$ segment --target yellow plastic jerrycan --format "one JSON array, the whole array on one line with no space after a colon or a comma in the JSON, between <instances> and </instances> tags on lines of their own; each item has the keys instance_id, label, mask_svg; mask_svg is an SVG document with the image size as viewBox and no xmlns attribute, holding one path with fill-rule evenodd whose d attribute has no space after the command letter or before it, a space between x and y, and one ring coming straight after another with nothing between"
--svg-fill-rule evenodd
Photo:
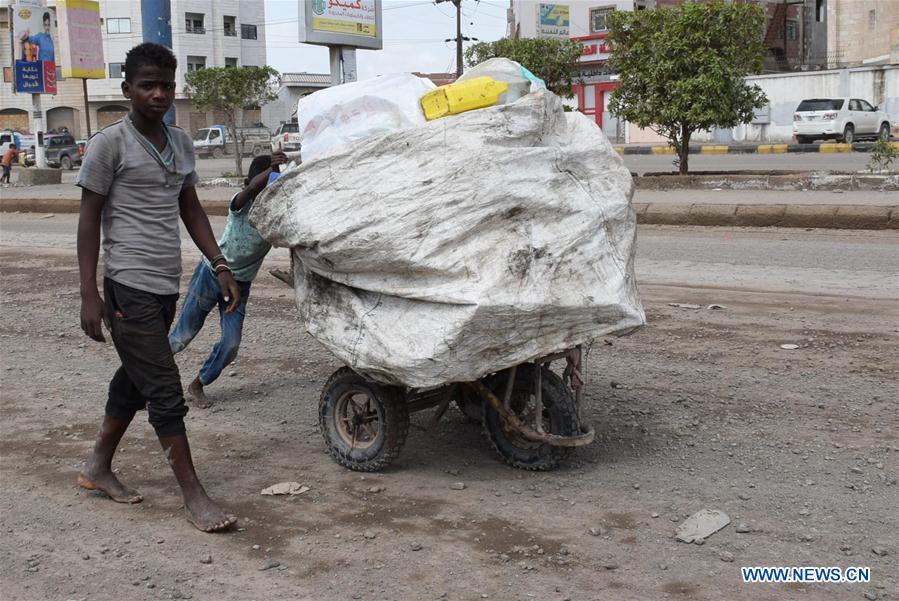
<instances>
[{"instance_id":1,"label":"yellow plastic jerrycan","mask_svg":"<svg viewBox=\"0 0 899 601\"><path fill-rule=\"evenodd\" d=\"M482 108L495 105L502 94L508 89L508 84L504 82L499 82L488 76L482 76L440 87L428 92L421 98L420 103L426 119L430 121L444 116Z\"/></svg>"}]
</instances>

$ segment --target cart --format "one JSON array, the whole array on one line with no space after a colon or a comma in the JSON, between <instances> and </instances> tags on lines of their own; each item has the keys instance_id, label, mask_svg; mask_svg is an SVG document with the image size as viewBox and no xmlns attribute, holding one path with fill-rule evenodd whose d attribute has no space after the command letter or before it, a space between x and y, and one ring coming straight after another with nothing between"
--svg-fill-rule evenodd
<instances>
[{"instance_id":1,"label":"cart","mask_svg":"<svg viewBox=\"0 0 899 601\"><path fill-rule=\"evenodd\" d=\"M337 370L324 386L319 405L320 428L329 453L336 462L350 470L368 472L383 470L396 458L405 443L411 413L436 408L431 421L432 430L454 402L465 415L482 425L484 434L505 462L516 468L539 471L551 470L567 457L573 447L591 444L595 430L582 424L580 412L584 385L581 346L567 351L550 355L488 375L474 382L454 383L427 389L409 389L377 383L358 374L348 367ZM561 376L551 369L552 362L565 360L565 366Z\"/></svg>"},{"instance_id":2,"label":"cart","mask_svg":"<svg viewBox=\"0 0 899 601\"><path fill-rule=\"evenodd\" d=\"M572 448L591 444L596 432L581 420L584 385L582 345L562 352L555 353L487 375L474 382L457 382L429 388L409 388L375 382L345 366L332 374L323 389L319 404L319 424L328 452L337 463L353 471L372 472L383 470L398 456L407 438L410 414L435 408L429 428L434 429L453 402L471 420L481 425L485 435L501 458L512 467L535 471L547 471L553 469L568 456ZM271 275L293 288L293 273L271 268ZM565 361L561 375L552 370L552 363Z\"/></svg>"}]
</instances>

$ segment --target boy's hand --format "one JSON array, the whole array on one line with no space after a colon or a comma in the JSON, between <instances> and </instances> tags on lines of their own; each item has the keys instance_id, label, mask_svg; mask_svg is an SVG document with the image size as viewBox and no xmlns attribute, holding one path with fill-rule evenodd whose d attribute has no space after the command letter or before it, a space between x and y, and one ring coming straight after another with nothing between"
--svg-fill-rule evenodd
<instances>
[{"instance_id":1,"label":"boy's hand","mask_svg":"<svg viewBox=\"0 0 899 601\"><path fill-rule=\"evenodd\" d=\"M225 302L229 303L225 313L231 313L236 309L240 300L240 295L238 286L232 275L229 271L223 271L217 275L218 283Z\"/></svg>"},{"instance_id":2,"label":"boy's hand","mask_svg":"<svg viewBox=\"0 0 899 601\"><path fill-rule=\"evenodd\" d=\"M94 291L93 294L89 293L82 297L81 312L80 317L82 330L92 339L99 342L105 342L105 338L102 331L101 323L106 321L105 310L105 305L98 292Z\"/></svg>"},{"instance_id":3,"label":"boy's hand","mask_svg":"<svg viewBox=\"0 0 899 601\"><path fill-rule=\"evenodd\" d=\"M285 154L282 150L278 150L271 155L271 163L272 167L279 165L285 164L287 162L287 158Z\"/></svg>"}]
</instances>

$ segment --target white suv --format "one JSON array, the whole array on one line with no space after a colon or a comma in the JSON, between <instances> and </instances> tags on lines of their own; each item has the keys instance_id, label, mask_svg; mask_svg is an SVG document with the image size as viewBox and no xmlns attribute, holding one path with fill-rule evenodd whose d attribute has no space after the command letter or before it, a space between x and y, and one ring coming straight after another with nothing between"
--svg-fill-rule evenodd
<instances>
[{"instance_id":1,"label":"white suv","mask_svg":"<svg viewBox=\"0 0 899 601\"><path fill-rule=\"evenodd\" d=\"M793 116L793 133L798 143L810 143L817 139L839 139L847 144L863 137L878 138L888 141L890 137L890 120L887 114L864 100L852 98L820 99L804 99L797 108Z\"/></svg>"}]
</instances>

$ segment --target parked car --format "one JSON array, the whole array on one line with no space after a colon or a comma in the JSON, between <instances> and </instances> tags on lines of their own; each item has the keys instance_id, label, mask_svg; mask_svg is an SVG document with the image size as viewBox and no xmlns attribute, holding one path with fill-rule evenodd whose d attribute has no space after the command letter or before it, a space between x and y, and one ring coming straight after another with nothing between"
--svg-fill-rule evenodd
<instances>
[{"instance_id":1,"label":"parked car","mask_svg":"<svg viewBox=\"0 0 899 601\"><path fill-rule=\"evenodd\" d=\"M271 145L273 150L278 149L287 152L295 152L300 150L301 144L298 122L282 123L271 138Z\"/></svg>"},{"instance_id":2,"label":"parked car","mask_svg":"<svg viewBox=\"0 0 899 601\"><path fill-rule=\"evenodd\" d=\"M75 165L81 165L83 152L79 152L79 146L72 135L67 133L48 133L44 135L45 158L48 166L68 170L73 169ZM35 147L33 143L26 151L26 167L36 164Z\"/></svg>"},{"instance_id":3,"label":"parked car","mask_svg":"<svg viewBox=\"0 0 899 601\"><path fill-rule=\"evenodd\" d=\"M233 154L233 142L228 128L223 125L214 125L198 130L194 137L193 142L194 149L197 156L211 156L218 159L225 154ZM270 130L264 127L251 127L247 128L238 128L236 132L242 142L242 154L251 154L254 158L265 153L268 149L271 134Z\"/></svg>"},{"instance_id":4,"label":"parked car","mask_svg":"<svg viewBox=\"0 0 899 601\"><path fill-rule=\"evenodd\" d=\"M798 143L810 143L817 139L838 139L848 144L862 138L890 140L890 120L888 115L863 99L851 98L816 98L803 100L798 106L793 117L793 133Z\"/></svg>"}]
</instances>

